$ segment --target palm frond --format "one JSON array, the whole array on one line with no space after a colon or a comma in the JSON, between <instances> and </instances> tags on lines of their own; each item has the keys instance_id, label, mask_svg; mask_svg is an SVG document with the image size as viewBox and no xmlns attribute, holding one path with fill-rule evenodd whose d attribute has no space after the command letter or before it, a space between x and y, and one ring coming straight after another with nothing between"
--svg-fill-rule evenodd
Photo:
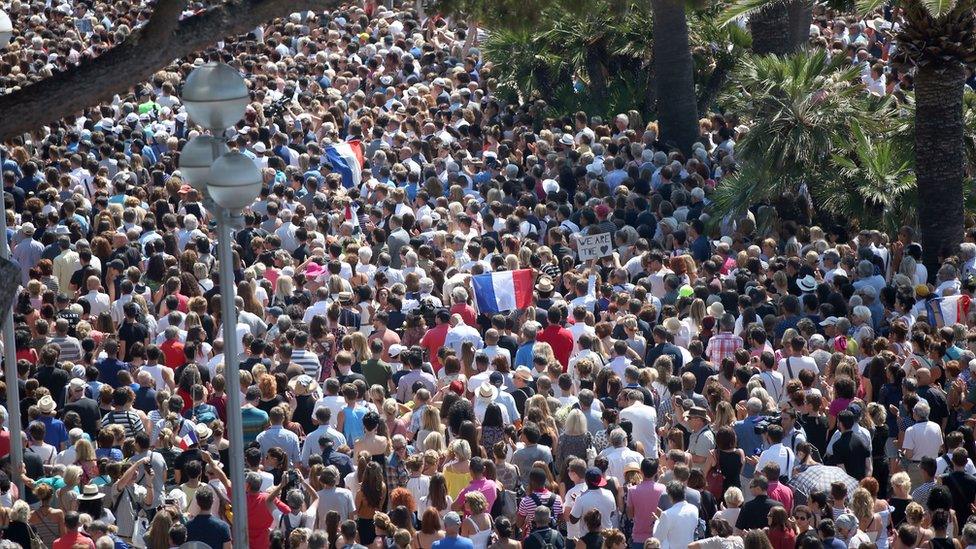
<instances>
[{"instance_id":1,"label":"palm frond","mask_svg":"<svg viewBox=\"0 0 976 549\"><path fill-rule=\"evenodd\" d=\"M771 4L782 0L736 0L718 15L718 24L721 26L727 26L733 23L737 24L740 19L756 13Z\"/></svg>"}]
</instances>

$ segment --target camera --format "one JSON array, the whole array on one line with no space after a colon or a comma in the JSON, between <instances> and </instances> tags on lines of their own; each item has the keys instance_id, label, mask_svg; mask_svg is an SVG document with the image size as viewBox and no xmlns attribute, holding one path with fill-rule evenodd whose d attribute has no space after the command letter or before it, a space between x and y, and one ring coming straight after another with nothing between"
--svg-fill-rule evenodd
<instances>
[{"instance_id":1,"label":"camera","mask_svg":"<svg viewBox=\"0 0 976 549\"><path fill-rule=\"evenodd\" d=\"M754 426L754 432L761 435L766 433L770 425L777 425L782 426L781 419L782 421L782 415L778 413L777 414L766 416L760 416Z\"/></svg>"}]
</instances>

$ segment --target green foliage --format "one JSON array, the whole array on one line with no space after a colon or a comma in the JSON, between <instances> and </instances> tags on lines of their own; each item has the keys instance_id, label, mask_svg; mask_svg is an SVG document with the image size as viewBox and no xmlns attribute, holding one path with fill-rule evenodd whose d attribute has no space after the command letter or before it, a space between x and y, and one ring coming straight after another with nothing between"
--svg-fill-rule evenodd
<instances>
[{"instance_id":1,"label":"green foliage","mask_svg":"<svg viewBox=\"0 0 976 549\"><path fill-rule=\"evenodd\" d=\"M648 97L652 95L649 76L651 55L651 11L648 3L633 2L622 13L617 0L601 0L591 3L585 13L574 12L561 3L550 3L531 29L523 26L491 28L484 50L486 58L493 63L493 74L498 80L500 94L509 99L523 102L542 98L549 104L553 114L564 114L579 110L603 115L635 108L647 114ZM593 70L599 71L597 78L605 78L605 98L591 92L595 89Z\"/></svg>"},{"instance_id":2,"label":"green foliage","mask_svg":"<svg viewBox=\"0 0 976 549\"><path fill-rule=\"evenodd\" d=\"M915 211L911 205L915 188L910 152L892 138L899 129L897 112L892 101L868 95L861 84L858 70L841 59L831 60L823 50L786 56L750 56L743 61L733 77L733 84L722 99L729 110L739 113L750 125L750 133L736 145L737 157L741 164L740 172L723 181L716 192L715 205L719 213L740 212L758 203L774 203L786 196L796 196L804 185L818 211L831 216L842 217L858 227L884 228L888 223L902 224Z\"/></svg>"}]
</instances>

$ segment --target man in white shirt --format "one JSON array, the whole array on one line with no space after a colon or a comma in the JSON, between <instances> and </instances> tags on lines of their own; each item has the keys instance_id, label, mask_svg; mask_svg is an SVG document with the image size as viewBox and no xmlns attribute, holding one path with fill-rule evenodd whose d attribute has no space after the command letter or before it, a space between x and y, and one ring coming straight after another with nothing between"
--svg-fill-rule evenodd
<instances>
[{"instance_id":1,"label":"man in white shirt","mask_svg":"<svg viewBox=\"0 0 976 549\"><path fill-rule=\"evenodd\" d=\"M626 340L618 340L614 342L613 349L614 356L605 366L609 368L620 378L624 378L626 369L631 365L631 361L626 357L628 346Z\"/></svg>"},{"instance_id":2,"label":"man in white shirt","mask_svg":"<svg viewBox=\"0 0 976 549\"><path fill-rule=\"evenodd\" d=\"M761 453L755 469L761 470L766 463L773 462L778 463L782 475L788 478L792 478L792 470L796 463L796 457L792 449L782 443L784 433L782 427L771 423L767 428L765 436L768 448Z\"/></svg>"},{"instance_id":3,"label":"man in white shirt","mask_svg":"<svg viewBox=\"0 0 976 549\"><path fill-rule=\"evenodd\" d=\"M88 293L83 296L90 305L90 317L95 318L103 312L108 311L111 307L111 301L109 295L99 291L101 287L101 282L97 276L89 276L86 282Z\"/></svg>"},{"instance_id":4,"label":"man in white shirt","mask_svg":"<svg viewBox=\"0 0 976 549\"><path fill-rule=\"evenodd\" d=\"M672 502L672 506L661 514L656 523L653 530L653 536L660 541L660 549L685 549L693 542L699 519L698 510L695 506L685 501L685 487L681 482L672 481L667 484L666 491Z\"/></svg>"},{"instance_id":5,"label":"man in white shirt","mask_svg":"<svg viewBox=\"0 0 976 549\"><path fill-rule=\"evenodd\" d=\"M578 524L585 511L596 509L600 511L602 529L613 528L617 521L617 508L615 499L609 490L603 488L607 484L600 470L595 467L590 467L585 472L585 480L586 490L578 495L569 511L569 517L568 524Z\"/></svg>"},{"instance_id":6,"label":"man in white shirt","mask_svg":"<svg viewBox=\"0 0 976 549\"><path fill-rule=\"evenodd\" d=\"M329 306L334 302L330 298L330 293L327 287L319 287L316 292L317 301L307 308L303 317L303 322L310 323L313 317L317 315L320 316L325 317Z\"/></svg>"},{"instance_id":7,"label":"man in white shirt","mask_svg":"<svg viewBox=\"0 0 976 549\"><path fill-rule=\"evenodd\" d=\"M784 383L788 383L791 379L798 379L800 371L805 370L811 371L818 376L820 371L816 361L811 357L805 355L806 340L801 336L797 335L792 338L789 344L790 354L779 361L778 367L778 371L784 378Z\"/></svg>"},{"instance_id":8,"label":"man in white shirt","mask_svg":"<svg viewBox=\"0 0 976 549\"><path fill-rule=\"evenodd\" d=\"M462 356L462 347L465 342L471 342L474 346L475 351L479 350L485 345L478 330L465 324L460 314L453 314L450 321L452 326L447 333L444 346L455 350L458 356Z\"/></svg>"},{"instance_id":9,"label":"man in white shirt","mask_svg":"<svg viewBox=\"0 0 976 549\"><path fill-rule=\"evenodd\" d=\"M588 488L585 479L587 468L586 462L582 459L578 458L571 458L568 463L568 475L574 486L567 491L564 497L563 507L567 530L567 539L574 540L578 540L585 534L579 521L574 522L571 518L573 510L580 495L584 493ZM587 509L583 508L577 513L580 517Z\"/></svg>"},{"instance_id":10,"label":"man in white shirt","mask_svg":"<svg viewBox=\"0 0 976 549\"><path fill-rule=\"evenodd\" d=\"M942 430L938 424L929 420L930 408L926 402L922 401L917 403L912 410L916 423L908 428L905 433L902 446L904 457L910 460L906 468L913 486L918 486L924 481L919 464L923 458L927 457L937 460L939 456L943 442Z\"/></svg>"},{"instance_id":11,"label":"man in white shirt","mask_svg":"<svg viewBox=\"0 0 976 549\"><path fill-rule=\"evenodd\" d=\"M609 462L607 473L623 485L625 470L627 464L639 465L645 456L635 451L631 450L626 446L627 440L627 434L623 429L617 428L612 431L609 437L611 446L602 451L600 455L605 456Z\"/></svg>"},{"instance_id":12,"label":"man in white shirt","mask_svg":"<svg viewBox=\"0 0 976 549\"><path fill-rule=\"evenodd\" d=\"M497 344L501 336L496 328L486 330L484 340L485 346L482 350L488 359L489 365L489 370L493 370L491 364L497 356L501 356L506 359L506 360L511 367L512 363L512 358L510 352L506 349L499 347Z\"/></svg>"},{"instance_id":13,"label":"man in white shirt","mask_svg":"<svg viewBox=\"0 0 976 549\"><path fill-rule=\"evenodd\" d=\"M619 419L630 421L632 425L632 435L635 441L641 443L644 448L644 452L648 457L657 458L659 449L658 436L656 431L657 421L657 411L655 407L649 406L644 403L642 391L631 389L624 392L629 403L627 407L620 411Z\"/></svg>"},{"instance_id":14,"label":"man in white shirt","mask_svg":"<svg viewBox=\"0 0 976 549\"><path fill-rule=\"evenodd\" d=\"M302 464L307 468L309 465L309 459L314 454L321 454L322 451L319 442L320 438L325 437L332 440L335 448L339 448L347 443L344 435L330 425L332 413L328 407L323 406L316 409L313 414L313 420L318 426L316 429L307 435L301 449L301 455Z\"/></svg>"}]
</instances>

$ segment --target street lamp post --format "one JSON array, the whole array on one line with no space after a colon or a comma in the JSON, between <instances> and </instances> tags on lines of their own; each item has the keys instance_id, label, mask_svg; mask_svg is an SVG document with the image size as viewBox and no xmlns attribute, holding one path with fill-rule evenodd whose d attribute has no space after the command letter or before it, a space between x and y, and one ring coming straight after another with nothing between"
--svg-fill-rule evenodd
<instances>
[{"instance_id":1,"label":"street lamp post","mask_svg":"<svg viewBox=\"0 0 976 549\"><path fill-rule=\"evenodd\" d=\"M249 158L238 152L228 152L221 136L224 130L242 118L249 98L244 80L238 71L223 63L207 63L193 71L187 78L182 98L190 119L211 131L211 136L201 135L186 143L180 158L181 173L190 185L202 192L217 215L218 239L219 278L223 332L224 372L227 389L227 419L233 515L233 540L235 548L248 548L247 513L239 367L238 360L236 294L232 249L232 229L240 219L240 211L258 196L262 183L261 173Z\"/></svg>"},{"instance_id":2,"label":"street lamp post","mask_svg":"<svg viewBox=\"0 0 976 549\"><path fill-rule=\"evenodd\" d=\"M4 343L4 377L6 385L6 397L10 438L11 477L22 495L24 487L21 476L23 460L23 446L19 403L20 399L18 381L13 313L11 306L2 316L3 327L2 332ZM0 257L10 260L11 252L7 238L5 191L0 191L0 242ZM0 50L4 49L12 37L13 31L11 19L4 11L0 9Z\"/></svg>"}]
</instances>

